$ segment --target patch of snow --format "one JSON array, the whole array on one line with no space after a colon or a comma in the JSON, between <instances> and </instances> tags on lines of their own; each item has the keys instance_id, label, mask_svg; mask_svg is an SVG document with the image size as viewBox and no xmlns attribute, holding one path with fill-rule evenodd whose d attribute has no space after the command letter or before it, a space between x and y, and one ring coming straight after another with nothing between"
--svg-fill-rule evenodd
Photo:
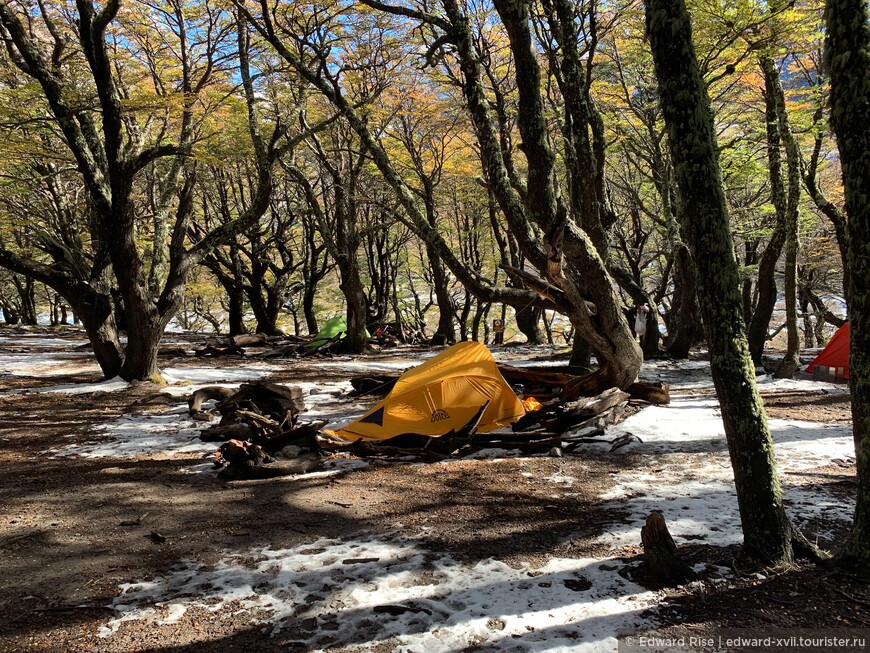
<instances>
[{"instance_id":1,"label":"patch of snow","mask_svg":"<svg viewBox=\"0 0 870 653\"><path fill-rule=\"evenodd\" d=\"M616 650L616 633L649 625L651 620L640 613L659 604L662 594L645 590L617 574L619 564L609 560L552 558L544 567L515 569L492 558L465 565L447 555L432 554L412 539L399 537L394 539L321 540L291 549L265 549L229 554L211 569L192 562L150 582L125 585L111 606L122 614L100 628L101 637L111 637L126 621L143 620L163 624L178 619L181 610L196 606L216 613L233 602L271 626L273 635L288 630L320 651L336 644L363 652L384 643L396 651L416 650L431 653L446 653L474 646L488 646L503 651L531 651L594 653ZM384 614L384 606L399 606L396 613Z\"/></svg>"},{"instance_id":2,"label":"patch of snow","mask_svg":"<svg viewBox=\"0 0 870 653\"><path fill-rule=\"evenodd\" d=\"M554 475L543 477L543 480L548 481L552 483L569 487L573 486L573 485L576 480L576 478L570 476L566 476L561 474L554 474Z\"/></svg>"},{"instance_id":3,"label":"patch of snow","mask_svg":"<svg viewBox=\"0 0 870 653\"><path fill-rule=\"evenodd\" d=\"M642 467L620 473L617 485L601 497L630 512L627 523L614 525L599 540L612 546L619 547L638 544L640 527L651 510L663 510L676 542L702 538L716 545L741 544L743 538L721 413L716 398L677 397L667 406L649 406L618 425L608 428L606 436L611 439L629 431L643 441L625 446L618 452L637 451L652 455ZM854 444L850 427L789 420L771 419L769 425L775 444L779 472L799 473L830 464L835 460L854 456ZM785 487L784 501L795 508L792 512L799 517L818 516L849 521L854 506L824 492L824 488ZM691 464L686 464L686 456L691 456Z\"/></svg>"},{"instance_id":4,"label":"patch of snow","mask_svg":"<svg viewBox=\"0 0 870 653\"><path fill-rule=\"evenodd\" d=\"M765 374L756 378L759 389L763 394L773 391L780 390L787 390L823 394L849 394L849 389L848 384L827 382L810 379L777 379L770 375Z\"/></svg>"},{"instance_id":5,"label":"patch of snow","mask_svg":"<svg viewBox=\"0 0 870 653\"><path fill-rule=\"evenodd\" d=\"M94 359L92 354L86 353L62 352L19 353L5 352L0 361L0 376L29 377L42 378L56 376L66 376L82 373L99 373L99 368Z\"/></svg>"},{"instance_id":6,"label":"patch of snow","mask_svg":"<svg viewBox=\"0 0 870 653\"><path fill-rule=\"evenodd\" d=\"M173 385L186 384L193 387L206 385L237 384L242 382L256 380L275 372L279 372L284 368L275 365L247 362L242 366L230 368L222 367L172 367L161 370L162 376L166 382Z\"/></svg>"},{"instance_id":7,"label":"patch of snow","mask_svg":"<svg viewBox=\"0 0 870 653\"><path fill-rule=\"evenodd\" d=\"M59 393L72 395L89 394L100 392L115 392L129 388L129 383L118 377L112 379L91 383L82 383L64 384L40 388L32 388L5 392L0 394L0 396L19 394L59 394Z\"/></svg>"},{"instance_id":8,"label":"patch of snow","mask_svg":"<svg viewBox=\"0 0 870 653\"><path fill-rule=\"evenodd\" d=\"M128 415L95 427L94 438L81 444L73 444L43 452L55 457L74 455L89 458L100 458L109 457L124 458L142 456L169 458L181 455L214 453L218 445L212 442L204 442L199 439L199 434L204 425L187 418L186 407L178 407L156 414Z\"/></svg>"}]
</instances>

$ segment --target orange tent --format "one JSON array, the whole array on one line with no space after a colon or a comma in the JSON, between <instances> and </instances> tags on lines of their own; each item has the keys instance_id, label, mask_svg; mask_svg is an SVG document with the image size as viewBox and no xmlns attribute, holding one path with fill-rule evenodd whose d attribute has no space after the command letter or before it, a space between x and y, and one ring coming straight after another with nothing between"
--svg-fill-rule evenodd
<instances>
[{"instance_id":1,"label":"orange tent","mask_svg":"<svg viewBox=\"0 0 870 653\"><path fill-rule=\"evenodd\" d=\"M850 334L849 321L838 329L825 348L808 366L807 372L831 376L837 378L849 379L849 368ZM815 368L824 368L819 370Z\"/></svg>"},{"instance_id":2,"label":"orange tent","mask_svg":"<svg viewBox=\"0 0 870 653\"><path fill-rule=\"evenodd\" d=\"M515 421L525 413L523 404L503 378L489 350L481 343L468 341L458 343L426 362L403 373L388 396L360 419L336 431L336 434L347 440L381 440L408 433L437 437L464 426L486 405L477 428L477 432L487 432Z\"/></svg>"}]
</instances>

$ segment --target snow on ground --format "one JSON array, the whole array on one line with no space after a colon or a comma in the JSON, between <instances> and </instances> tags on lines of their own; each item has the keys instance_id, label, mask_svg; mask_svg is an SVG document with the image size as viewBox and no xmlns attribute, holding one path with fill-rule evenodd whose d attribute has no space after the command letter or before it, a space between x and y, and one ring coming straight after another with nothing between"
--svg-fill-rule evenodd
<instances>
[{"instance_id":1,"label":"snow on ground","mask_svg":"<svg viewBox=\"0 0 870 653\"><path fill-rule=\"evenodd\" d=\"M493 558L470 564L428 551L416 539L395 535L365 540L323 540L292 549L225 552L220 563L208 568L193 560L149 581L124 585L112 606L122 615L107 622L101 634L108 638L128 621L172 623L202 610L242 609L290 642L294 637L324 648L334 644L369 650L381 642L396 651L457 651L473 646L502 651L614 651L617 631L650 627L660 596L632 584L617 573L622 564L612 559L552 559L540 569L514 569ZM677 542L704 541L717 546L741 543L740 524L718 402L713 395L707 361L654 361L644 366L642 380L667 382L677 391L670 406L650 406L605 433L608 440L630 431L643 440L618 451L645 455L644 464L618 474L616 486L602 497L628 513L625 523L610 524L599 541L614 549L638 544L640 527L651 510L662 509ZM90 441L53 450L48 454L119 458L133 456L160 457L209 453L216 445L197 440L202 423L190 420L184 402L149 414L127 415L93 430ZM776 419L770 421L780 468L787 476L811 473L814 468L855 457L850 427ZM304 418L328 421L329 426L355 418L371 408L376 399L347 400L348 381L329 383L301 382L307 408ZM256 366L246 362L244 366L226 369L187 367L164 370L174 384L165 389L180 399L204 384L234 384L287 368L290 384L295 363ZM793 516L851 520L852 504L814 485L786 486L786 501ZM361 371L405 369L425 358L415 354L413 360L367 361L306 361L310 367L347 370L349 376ZM780 381L759 377L762 392L800 391L845 393L843 385L803 381ZM311 476L339 474L368 464L354 459L334 458ZM0 371L19 365L21 375L43 376L30 356L11 362L4 353ZM55 392L96 392L114 389L115 381L42 389ZM542 481L568 491L576 481L571 476L552 475ZM190 474L212 469L208 463L191 465ZM43 344L46 349L69 346L62 340ZM497 357L510 363L506 350ZM500 455L490 450L480 458Z\"/></svg>"},{"instance_id":2,"label":"snow on ground","mask_svg":"<svg viewBox=\"0 0 870 653\"><path fill-rule=\"evenodd\" d=\"M276 365L245 361L243 365L231 368L223 367L218 368L205 366L201 367L194 366L176 367L165 368L161 370L164 380L171 385L187 385L185 392L207 385L236 384L247 381L256 380L269 374L281 371L283 367Z\"/></svg>"},{"instance_id":3,"label":"snow on ground","mask_svg":"<svg viewBox=\"0 0 870 653\"><path fill-rule=\"evenodd\" d=\"M85 352L46 352L35 355L29 352L13 352L11 348L4 351L0 361L0 376L29 377L42 378L56 376L65 376L82 373L99 373L99 368L93 358L92 354ZM8 347L6 343L0 342L0 348Z\"/></svg>"},{"instance_id":4,"label":"snow on ground","mask_svg":"<svg viewBox=\"0 0 870 653\"><path fill-rule=\"evenodd\" d=\"M742 535L733 478L718 401L713 397L687 397L675 396L670 405L648 407L616 426L608 428L605 437L611 440L627 432L639 436L643 443L634 443L617 451L650 454L653 458L641 467L620 473L617 484L602 498L613 500L613 505L630 511L625 523L615 525L599 539L610 546L621 547L637 543L639 529L651 510L663 510L676 542L703 539L719 545L742 543ZM855 457L851 427L771 418L769 425L774 439L779 471L787 473L797 473ZM786 486L784 500L789 504L793 515L803 518L823 516L846 521L851 520L855 504L805 487ZM686 456L691 456L691 464L686 464Z\"/></svg>"},{"instance_id":5,"label":"snow on ground","mask_svg":"<svg viewBox=\"0 0 870 653\"><path fill-rule=\"evenodd\" d=\"M89 458L115 458L146 457L153 459L174 457L179 455L198 454L206 455L215 452L217 445L199 439L200 430L205 427L205 423L192 421L188 416L186 405L173 408L158 414L127 415L95 427L88 440L82 443L74 443L42 452L53 457L74 456Z\"/></svg>"},{"instance_id":6,"label":"snow on ground","mask_svg":"<svg viewBox=\"0 0 870 653\"><path fill-rule=\"evenodd\" d=\"M109 638L125 621L142 620L172 624L194 605L212 611L231 608L252 612L284 639L295 636L321 650L334 642L366 652L384 641L398 649L436 653L463 650L470 645L487 646L500 651L600 652L616 650L616 632L649 624L640 613L658 604L662 594L645 590L616 573L622 565L605 559L551 559L545 567L515 569L491 558L471 565L426 551L412 538L400 537L359 540L321 540L292 549L262 549L239 554L228 551L223 561L211 569L189 563L149 582L125 585L111 606L123 615L106 623L100 634Z\"/></svg>"}]
</instances>

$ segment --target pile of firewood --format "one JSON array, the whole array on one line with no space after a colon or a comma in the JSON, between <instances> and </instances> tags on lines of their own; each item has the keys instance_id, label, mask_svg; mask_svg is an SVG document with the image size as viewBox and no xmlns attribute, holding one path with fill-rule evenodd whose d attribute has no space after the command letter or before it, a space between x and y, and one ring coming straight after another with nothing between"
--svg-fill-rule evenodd
<instances>
[{"instance_id":1,"label":"pile of firewood","mask_svg":"<svg viewBox=\"0 0 870 653\"><path fill-rule=\"evenodd\" d=\"M220 415L219 423L204 429L199 437L206 441L223 442L218 451L217 464L223 467L222 477L237 479L267 478L308 471L319 466L323 452L344 452L363 457L397 457L415 455L427 459L464 456L485 448L515 449L527 453L548 453L557 457L588 443L608 443L612 450L639 439L629 432L611 440L604 438L606 426L618 423L647 403L669 403L668 385L634 384L624 392L614 387L592 397L573 397L572 383L579 377L570 369L533 369L499 365L502 374L531 408L510 430L502 429L480 434L477 429L486 404L462 427L436 437L413 433L405 433L386 440L349 442L320 431L326 422L299 423L299 416L305 409L301 390L297 387L258 382L243 384L237 391L215 386L198 389L189 399L189 411L193 418L209 422L215 413ZM396 383L397 375L367 375L352 379L353 395L386 395ZM212 410L203 410L204 404L213 400L217 402Z\"/></svg>"},{"instance_id":2,"label":"pile of firewood","mask_svg":"<svg viewBox=\"0 0 870 653\"><path fill-rule=\"evenodd\" d=\"M189 411L194 418L204 418L203 402L218 399L214 409L221 417L219 423L203 430L199 438L205 441L225 441L218 450L216 464L223 467L220 475L225 478L242 479L267 478L309 471L320 466L321 454L318 434L325 422L299 424L298 418L304 407L301 388L258 382L243 384L235 391L220 387L207 387L196 391L189 400Z\"/></svg>"}]
</instances>

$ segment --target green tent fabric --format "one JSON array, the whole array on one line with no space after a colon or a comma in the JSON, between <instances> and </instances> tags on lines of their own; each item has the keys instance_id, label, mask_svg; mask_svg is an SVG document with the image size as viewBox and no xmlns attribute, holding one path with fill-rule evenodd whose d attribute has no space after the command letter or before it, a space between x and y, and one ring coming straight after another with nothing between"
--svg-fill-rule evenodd
<instances>
[{"instance_id":1,"label":"green tent fabric","mask_svg":"<svg viewBox=\"0 0 870 653\"><path fill-rule=\"evenodd\" d=\"M340 316L336 316L328 320L322 327L316 335L314 340L306 345L306 347L315 347L321 345L338 336L341 338L345 337L347 329L346 319ZM366 336L370 337L369 331L366 331Z\"/></svg>"},{"instance_id":2,"label":"green tent fabric","mask_svg":"<svg viewBox=\"0 0 870 653\"><path fill-rule=\"evenodd\" d=\"M333 338L337 336L344 337L347 329L346 318L337 316L330 319L324 324L316 335L314 340L306 345L308 347L313 347L321 345Z\"/></svg>"}]
</instances>

